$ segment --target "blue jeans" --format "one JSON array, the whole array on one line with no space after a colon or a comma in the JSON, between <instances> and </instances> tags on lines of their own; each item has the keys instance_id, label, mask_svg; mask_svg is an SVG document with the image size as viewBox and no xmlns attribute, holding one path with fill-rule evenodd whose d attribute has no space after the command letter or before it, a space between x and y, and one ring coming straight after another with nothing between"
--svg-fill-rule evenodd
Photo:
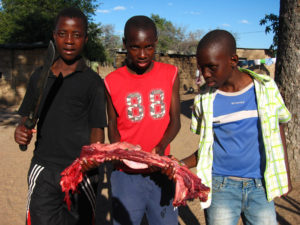
<instances>
[{"instance_id":1,"label":"blue jeans","mask_svg":"<svg viewBox=\"0 0 300 225\"><path fill-rule=\"evenodd\" d=\"M113 171L111 175L111 180L113 211L113 224L116 225L122 224L123 225L140 225L143 215L146 214L149 225L178 225L178 209L173 207L172 203L174 195L174 183L165 176L160 173L153 173L149 175L135 174L129 174L118 171Z\"/></svg>"},{"instance_id":2,"label":"blue jeans","mask_svg":"<svg viewBox=\"0 0 300 225\"><path fill-rule=\"evenodd\" d=\"M261 179L256 179L238 180L234 178L218 176L213 176L212 185L212 204L206 211L206 219L208 225L236 225L241 214L245 225L277 225L276 218L276 213L273 201L269 202L267 200L265 190L263 185Z\"/></svg>"}]
</instances>

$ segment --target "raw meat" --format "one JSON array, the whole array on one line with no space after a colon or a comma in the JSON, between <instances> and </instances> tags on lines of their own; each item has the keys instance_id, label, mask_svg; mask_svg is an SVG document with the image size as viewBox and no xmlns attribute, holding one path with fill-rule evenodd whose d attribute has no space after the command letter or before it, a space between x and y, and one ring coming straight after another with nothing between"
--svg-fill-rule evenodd
<instances>
[{"instance_id":1,"label":"raw meat","mask_svg":"<svg viewBox=\"0 0 300 225\"><path fill-rule=\"evenodd\" d=\"M130 169L138 172L147 171L148 165L155 166L160 168L173 167L175 172L174 179L176 185L175 194L173 202L174 206L186 205L186 201L191 199L198 198L202 201L206 201L210 189L201 183L201 179L194 174L185 166L181 166L177 161L165 156L158 156L160 155L142 151L140 147L124 142L120 142L112 144L102 144L98 143L87 146L83 146L81 154L74 162L61 173L62 176L60 184L64 193L65 191L65 200L70 208L71 203L69 197L69 191L75 192L78 184L83 180L83 174L81 170L81 162L84 158L87 160L93 159L101 164L106 161L112 159L123 161Z\"/></svg>"}]
</instances>

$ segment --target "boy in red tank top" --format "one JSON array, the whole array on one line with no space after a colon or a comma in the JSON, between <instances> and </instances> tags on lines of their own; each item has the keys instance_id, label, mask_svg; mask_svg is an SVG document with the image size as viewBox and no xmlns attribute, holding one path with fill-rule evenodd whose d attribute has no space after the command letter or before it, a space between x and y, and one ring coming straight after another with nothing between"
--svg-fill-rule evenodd
<instances>
[{"instance_id":1,"label":"boy in red tank top","mask_svg":"<svg viewBox=\"0 0 300 225\"><path fill-rule=\"evenodd\" d=\"M178 133L180 126L179 80L176 67L171 65L153 61L157 39L157 31L154 22L149 18L145 16L134 16L128 20L125 26L124 33L123 43L127 51L126 65L109 74L105 79L105 83L108 95L108 116L109 120L108 133L109 139L111 143L120 141L124 141L140 145L144 151L150 152L161 155L168 155L170 151L170 143ZM174 187L173 182L160 172L156 172L148 174L134 174L122 171L114 170L111 175L111 179L113 206L113 224L126 224L139 225L145 212L147 217L149 225L178 225L178 212L172 205L173 191Z\"/></svg>"}]
</instances>

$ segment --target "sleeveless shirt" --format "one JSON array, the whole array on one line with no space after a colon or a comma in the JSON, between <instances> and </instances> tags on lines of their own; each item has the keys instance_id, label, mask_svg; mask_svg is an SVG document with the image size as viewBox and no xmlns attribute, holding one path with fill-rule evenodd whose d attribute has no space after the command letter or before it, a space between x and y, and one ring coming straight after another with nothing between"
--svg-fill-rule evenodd
<instances>
[{"instance_id":1,"label":"sleeveless shirt","mask_svg":"<svg viewBox=\"0 0 300 225\"><path fill-rule=\"evenodd\" d=\"M150 152L161 140L168 126L170 119L169 113L172 95L172 90L175 79L177 75L177 67L167 64L158 62L154 62L152 70L145 74L139 75L129 73L126 66L120 68L106 76L105 83L107 90L111 97L113 105L117 114L117 126L121 137L120 141L125 141L136 145L140 145L144 151ZM165 155L169 155L170 150L169 144L165 150Z\"/></svg>"}]
</instances>

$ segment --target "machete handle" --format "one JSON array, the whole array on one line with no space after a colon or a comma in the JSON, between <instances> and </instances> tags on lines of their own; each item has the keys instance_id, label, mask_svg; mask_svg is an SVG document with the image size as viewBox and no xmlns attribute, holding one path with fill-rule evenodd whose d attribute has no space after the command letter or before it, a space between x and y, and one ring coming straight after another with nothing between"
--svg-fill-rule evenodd
<instances>
[{"instance_id":1,"label":"machete handle","mask_svg":"<svg viewBox=\"0 0 300 225\"><path fill-rule=\"evenodd\" d=\"M22 151L26 151L27 149L27 145L19 145L19 149Z\"/></svg>"},{"instance_id":2,"label":"machete handle","mask_svg":"<svg viewBox=\"0 0 300 225\"><path fill-rule=\"evenodd\" d=\"M35 124L35 122L31 119L28 118L25 122L24 125L26 128L32 130L34 128ZM19 145L19 149L22 151L26 151L27 149L27 145Z\"/></svg>"}]
</instances>

